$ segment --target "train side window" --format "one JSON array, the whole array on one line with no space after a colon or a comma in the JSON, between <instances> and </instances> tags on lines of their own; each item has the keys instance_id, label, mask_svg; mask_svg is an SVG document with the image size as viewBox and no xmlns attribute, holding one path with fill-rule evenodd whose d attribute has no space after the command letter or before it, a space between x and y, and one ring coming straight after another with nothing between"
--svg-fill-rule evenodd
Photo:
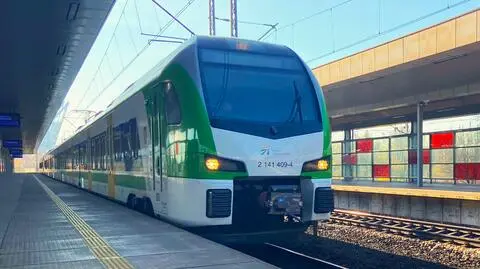
<instances>
[{"instance_id":1,"label":"train side window","mask_svg":"<svg viewBox=\"0 0 480 269\"><path fill-rule=\"evenodd\" d=\"M164 94L166 119L168 125L173 125L180 124L181 120L181 112L180 105L177 94L172 83L168 82L165 85L165 96Z\"/></svg>"}]
</instances>

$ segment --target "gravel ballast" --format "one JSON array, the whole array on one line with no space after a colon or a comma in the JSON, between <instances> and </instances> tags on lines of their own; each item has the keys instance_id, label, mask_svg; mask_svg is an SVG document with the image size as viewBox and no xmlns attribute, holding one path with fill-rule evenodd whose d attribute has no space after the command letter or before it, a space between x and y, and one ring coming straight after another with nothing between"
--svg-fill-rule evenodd
<instances>
[{"instance_id":1,"label":"gravel ballast","mask_svg":"<svg viewBox=\"0 0 480 269\"><path fill-rule=\"evenodd\" d=\"M387 233L366 228L329 223L319 225L318 237L308 234L300 236L297 240L290 241L289 245L306 254L324 259L352 268L470 268L480 268L480 249L472 248L429 240L425 240Z\"/></svg>"}]
</instances>

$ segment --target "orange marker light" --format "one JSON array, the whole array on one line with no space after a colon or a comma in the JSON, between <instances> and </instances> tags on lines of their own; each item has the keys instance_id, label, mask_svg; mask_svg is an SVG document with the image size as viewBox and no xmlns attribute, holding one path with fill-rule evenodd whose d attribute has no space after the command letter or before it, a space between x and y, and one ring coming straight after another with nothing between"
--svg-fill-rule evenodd
<instances>
[{"instance_id":1,"label":"orange marker light","mask_svg":"<svg viewBox=\"0 0 480 269\"><path fill-rule=\"evenodd\" d=\"M240 50L248 50L248 44L244 43L237 43L236 46L237 49Z\"/></svg>"},{"instance_id":2,"label":"orange marker light","mask_svg":"<svg viewBox=\"0 0 480 269\"><path fill-rule=\"evenodd\" d=\"M326 160L320 160L317 162L317 166L318 170L328 170L329 166L328 161Z\"/></svg>"},{"instance_id":3,"label":"orange marker light","mask_svg":"<svg viewBox=\"0 0 480 269\"><path fill-rule=\"evenodd\" d=\"M208 170L210 170L215 171L219 169L220 165L220 163L218 159L213 158L209 158L205 160L205 164Z\"/></svg>"}]
</instances>

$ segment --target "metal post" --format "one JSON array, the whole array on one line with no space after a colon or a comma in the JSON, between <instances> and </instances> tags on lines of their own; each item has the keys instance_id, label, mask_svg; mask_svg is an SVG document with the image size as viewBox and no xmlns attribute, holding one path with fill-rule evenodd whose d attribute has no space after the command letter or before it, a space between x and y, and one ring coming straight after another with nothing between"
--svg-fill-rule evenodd
<instances>
[{"instance_id":1,"label":"metal post","mask_svg":"<svg viewBox=\"0 0 480 269\"><path fill-rule=\"evenodd\" d=\"M238 37L238 33L237 14L237 0L231 0L231 12L230 16L231 32L231 36L234 37Z\"/></svg>"},{"instance_id":2,"label":"metal post","mask_svg":"<svg viewBox=\"0 0 480 269\"><path fill-rule=\"evenodd\" d=\"M415 149L416 151L417 141L417 124L416 120L412 120L411 123L411 133L409 134L408 141L408 149L409 153ZM416 179L416 168L414 163L410 163L410 161L409 160L408 169L408 183L412 183L414 179L415 177Z\"/></svg>"},{"instance_id":3,"label":"metal post","mask_svg":"<svg viewBox=\"0 0 480 269\"><path fill-rule=\"evenodd\" d=\"M209 0L209 32L210 36L215 36L216 29L215 24L215 0Z\"/></svg>"},{"instance_id":4,"label":"metal post","mask_svg":"<svg viewBox=\"0 0 480 269\"><path fill-rule=\"evenodd\" d=\"M417 144L417 186L422 188L423 184L423 118L424 102L419 102L417 105L417 134L416 132L417 138L416 140Z\"/></svg>"},{"instance_id":5,"label":"metal post","mask_svg":"<svg viewBox=\"0 0 480 269\"><path fill-rule=\"evenodd\" d=\"M348 130L344 130L344 135L343 154L344 156L348 154L349 156L352 152L352 144L351 140L353 139L353 134L352 136L353 131L350 129L346 129ZM351 181L353 178L353 168L351 164L344 164L343 167L343 172L344 180L347 181Z\"/></svg>"}]
</instances>

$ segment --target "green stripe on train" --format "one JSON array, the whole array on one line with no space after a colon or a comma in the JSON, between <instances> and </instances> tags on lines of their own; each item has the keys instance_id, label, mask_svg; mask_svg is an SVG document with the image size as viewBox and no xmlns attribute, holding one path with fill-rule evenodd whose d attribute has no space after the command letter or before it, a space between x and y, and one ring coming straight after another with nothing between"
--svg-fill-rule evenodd
<instances>
[{"instance_id":1,"label":"green stripe on train","mask_svg":"<svg viewBox=\"0 0 480 269\"><path fill-rule=\"evenodd\" d=\"M162 145L165 145L166 158L164 164L166 168L167 175L173 177L203 179L232 179L239 176L247 176L247 172L212 172L207 170L204 164L204 158L205 154L217 155L209 118L199 89L184 67L179 64L170 64L162 73L158 80L151 83L157 83L157 87L146 86L143 91L145 99L148 104L159 92L164 91L158 81L170 80L173 84L179 100L181 110L182 120L180 125L162 126ZM150 118L152 115L153 111L147 107L146 111ZM164 111L162 106L158 111ZM149 122L150 128L153 128L150 121Z\"/></svg>"},{"instance_id":2,"label":"green stripe on train","mask_svg":"<svg viewBox=\"0 0 480 269\"><path fill-rule=\"evenodd\" d=\"M114 174L116 186L123 187L132 188L140 190L146 190L146 179L142 176L128 175L118 174ZM107 172L103 171L93 171L91 172L92 176L92 181L101 183L108 184L108 176ZM72 177L79 179L83 176L84 182L88 179L88 172L82 171L83 172L73 171L62 171L63 174Z\"/></svg>"},{"instance_id":3,"label":"green stripe on train","mask_svg":"<svg viewBox=\"0 0 480 269\"><path fill-rule=\"evenodd\" d=\"M142 176L129 175L119 174L114 174L115 180L115 185L120 187L124 187L137 189L142 190L146 190L146 181L144 177ZM92 172L92 181L97 182L108 184L108 174L104 172Z\"/></svg>"}]
</instances>

